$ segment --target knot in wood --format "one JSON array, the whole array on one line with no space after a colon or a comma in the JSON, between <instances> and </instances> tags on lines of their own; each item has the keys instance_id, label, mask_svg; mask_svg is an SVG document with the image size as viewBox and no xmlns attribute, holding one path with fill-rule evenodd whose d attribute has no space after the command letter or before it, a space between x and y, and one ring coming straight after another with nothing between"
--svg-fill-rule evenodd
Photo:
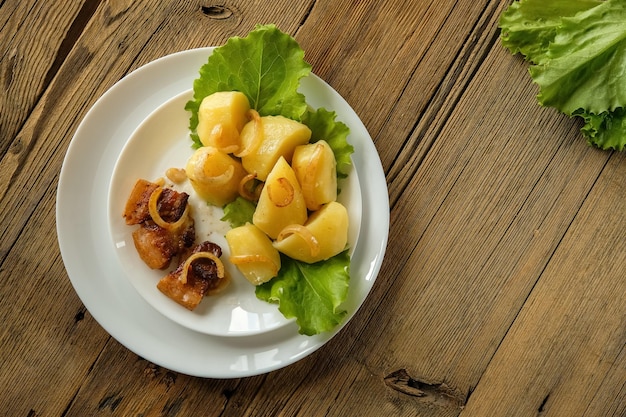
<instances>
[{"instance_id":1,"label":"knot in wood","mask_svg":"<svg viewBox=\"0 0 626 417\"><path fill-rule=\"evenodd\" d=\"M201 9L203 14L210 18L218 20L222 20L230 18L233 14L232 10L226 6L220 5L211 5L207 6L202 6Z\"/></svg>"}]
</instances>

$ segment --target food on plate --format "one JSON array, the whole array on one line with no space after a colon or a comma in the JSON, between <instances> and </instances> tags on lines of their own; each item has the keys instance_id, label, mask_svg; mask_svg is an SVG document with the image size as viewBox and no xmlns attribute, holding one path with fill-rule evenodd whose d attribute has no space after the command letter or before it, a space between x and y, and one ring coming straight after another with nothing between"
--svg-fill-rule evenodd
<instances>
[{"instance_id":1,"label":"food on plate","mask_svg":"<svg viewBox=\"0 0 626 417\"><path fill-rule=\"evenodd\" d=\"M239 188L241 182L247 174L240 161L212 146L206 146L197 149L187 162L185 170L191 184L198 195L209 203L222 208L226 204L233 201L239 194Z\"/></svg>"},{"instance_id":2,"label":"food on plate","mask_svg":"<svg viewBox=\"0 0 626 417\"><path fill-rule=\"evenodd\" d=\"M342 252L346 247L348 239L348 228L349 224L348 213L345 207L336 201L332 201L311 214L304 225L292 225L288 226L280 232L273 244L278 251L294 259L308 263L313 263L326 260Z\"/></svg>"},{"instance_id":3,"label":"food on plate","mask_svg":"<svg viewBox=\"0 0 626 417\"><path fill-rule=\"evenodd\" d=\"M225 236L227 242L230 250L230 262L235 265L247 280L254 285L258 285L264 283L277 276L279 270L281 265L280 254L274 247L270 238L256 226L250 223L246 223L245 225L234 228L228 231Z\"/></svg>"},{"instance_id":4,"label":"food on plate","mask_svg":"<svg viewBox=\"0 0 626 417\"><path fill-rule=\"evenodd\" d=\"M245 94L237 91L221 91L209 95L203 99L199 107L197 133L203 145L214 147L228 153L238 151L240 146L239 135L244 126L248 121L248 113L250 109L250 104Z\"/></svg>"},{"instance_id":5,"label":"food on plate","mask_svg":"<svg viewBox=\"0 0 626 417\"><path fill-rule=\"evenodd\" d=\"M320 140L316 142L295 147L291 165L301 186L307 209L314 211L320 209L322 205L336 200L337 196L337 173L336 168L337 164L332 149L325 140Z\"/></svg>"},{"instance_id":6,"label":"food on plate","mask_svg":"<svg viewBox=\"0 0 626 417\"><path fill-rule=\"evenodd\" d=\"M168 297L189 310L194 310L205 296L218 294L229 284L230 279L220 258L222 254L221 247L214 243L206 241L193 247L188 256L183 259L175 270L163 277L157 284L157 288Z\"/></svg>"},{"instance_id":7,"label":"food on plate","mask_svg":"<svg viewBox=\"0 0 626 417\"><path fill-rule=\"evenodd\" d=\"M270 238L275 239L283 228L292 224L304 224L307 218L307 210L302 191L292 168L283 157L280 157L267 178L262 190L251 222L268 235Z\"/></svg>"},{"instance_id":8,"label":"food on plate","mask_svg":"<svg viewBox=\"0 0 626 417\"><path fill-rule=\"evenodd\" d=\"M189 127L194 147L204 147L198 133L199 111L202 101L211 94L223 91L238 91L246 95L250 105L249 120L240 133L241 146L230 155L240 159L248 174L240 184L240 196L223 207L225 221L235 228L248 224L256 226L255 233L264 229L268 239L273 242L282 231L288 228L303 227L312 213L336 199L345 179L352 171L351 155L355 149L347 141L350 130L345 124L337 120L335 112L311 106L299 89L301 79L310 75L312 66L304 60L304 52L293 38L273 25L259 25L245 37L233 37L212 52L193 84L193 97L184 107L190 112ZM313 335L330 330L340 323L346 312L340 307L347 296L350 266L349 247L345 242L340 253L323 261L308 263L279 254L280 265L259 261L255 267L265 268L264 273L254 272L264 278L273 274L278 265L277 276L255 286L255 295L261 300L278 304L279 311L288 318L295 318L301 334ZM314 148L312 165L316 165L316 169L304 169L302 181L309 193L309 209L304 198L304 191L295 172L294 155L296 147L318 143L322 146ZM261 256L247 256L234 261L242 275L248 275L252 265L242 260L265 259ZM296 214L288 221L274 214L293 210ZM291 138L279 141L273 137L284 132L292 132ZM333 162L336 166L335 176L324 172ZM333 159L328 158L327 148L320 141L326 142L332 151ZM290 174L272 176L271 172L276 169ZM343 240L337 239L331 252L335 252ZM284 246L292 246L290 237L285 236ZM230 250L239 250L235 244ZM300 234L308 233L307 227Z\"/></svg>"},{"instance_id":9,"label":"food on plate","mask_svg":"<svg viewBox=\"0 0 626 417\"><path fill-rule=\"evenodd\" d=\"M187 180L187 175L185 170L180 168L170 168L166 170L165 174L168 179L174 183L179 184Z\"/></svg>"},{"instance_id":10,"label":"food on plate","mask_svg":"<svg viewBox=\"0 0 626 417\"><path fill-rule=\"evenodd\" d=\"M140 225L132 234L135 247L141 259L152 269L164 269L168 267L172 259L194 244L195 236L194 221L190 214L188 201L189 195L185 193L180 193L174 190L140 178L135 184L127 201L123 215L127 225Z\"/></svg>"},{"instance_id":11,"label":"food on plate","mask_svg":"<svg viewBox=\"0 0 626 417\"><path fill-rule=\"evenodd\" d=\"M169 169L165 175L181 190L190 190L205 203L223 209L223 220L231 229L224 233L229 252L224 261L229 262L253 285L257 299L277 304L280 312L288 318L295 317L301 334L312 335L331 330L347 315L341 307L347 296L350 266L348 239L348 210L336 201L341 182L351 172L353 147L346 141L350 129L336 118L336 114L323 108L313 109L298 90L300 79L310 74L311 66L304 59L304 52L293 38L271 25L259 25L245 38L233 37L224 45L214 49L193 84L193 97L184 107L190 112L189 127L194 152L185 163L185 169ZM216 247L193 247L186 240L178 267L160 280L157 286L163 293L190 310L194 309L205 295L219 292L230 281ZM165 219L159 227L170 230L169 224L180 221L177 217ZM193 226L189 210L183 210ZM152 191L143 191L150 199Z\"/></svg>"},{"instance_id":12,"label":"food on plate","mask_svg":"<svg viewBox=\"0 0 626 417\"><path fill-rule=\"evenodd\" d=\"M157 284L157 288L166 295L189 310L194 310L204 296L219 292L228 285L230 279L226 274L221 259L221 246L207 241L194 246L196 237L194 220L190 212L189 195L183 192L179 192L155 182L139 179L135 184L126 203L123 215L127 225L140 225L132 234L135 247L140 257L149 268L163 270L169 267L173 258L178 256L181 260L176 269L165 276Z\"/></svg>"},{"instance_id":13,"label":"food on plate","mask_svg":"<svg viewBox=\"0 0 626 417\"><path fill-rule=\"evenodd\" d=\"M264 181L281 156L290 163L296 146L308 143L311 137L311 131L306 125L283 116L263 116L258 120L252 120L245 125L241 133L242 149L248 149L247 155L242 156L242 164L246 171L256 173L258 179Z\"/></svg>"}]
</instances>

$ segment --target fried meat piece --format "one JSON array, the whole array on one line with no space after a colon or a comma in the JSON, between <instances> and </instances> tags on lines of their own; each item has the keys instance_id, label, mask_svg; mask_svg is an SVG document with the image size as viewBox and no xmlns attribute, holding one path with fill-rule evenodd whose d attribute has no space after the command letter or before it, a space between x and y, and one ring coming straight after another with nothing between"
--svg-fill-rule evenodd
<instances>
[{"instance_id":1,"label":"fried meat piece","mask_svg":"<svg viewBox=\"0 0 626 417\"><path fill-rule=\"evenodd\" d=\"M133 225L140 224L150 219L149 208L148 204L151 195L159 186L159 185L140 178L136 183L127 201L123 215L127 225Z\"/></svg>"},{"instance_id":2,"label":"fried meat piece","mask_svg":"<svg viewBox=\"0 0 626 417\"><path fill-rule=\"evenodd\" d=\"M166 269L170 264L172 259L192 246L195 240L195 233L194 222L187 209L189 195L183 192L178 192L169 188L162 188L158 185L140 178L135 185L127 202L123 216L128 225L140 225L132 234L135 247L141 259L152 269ZM156 201L156 208L159 219L153 219L150 213L150 199L155 191L160 192Z\"/></svg>"},{"instance_id":3,"label":"fried meat piece","mask_svg":"<svg viewBox=\"0 0 626 417\"><path fill-rule=\"evenodd\" d=\"M147 221L141 224L132 234L135 247L141 259L152 269L166 269L170 264L172 259L183 252L188 248L192 246L195 240L195 232L193 220L190 217L184 228L177 232L172 232L157 225L151 221Z\"/></svg>"},{"instance_id":4,"label":"fried meat piece","mask_svg":"<svg viewBox=\"0 0 626 417\"><path fill-rule=\"evenodd\" d=\"M173 271L164 277L158 282L157 287L164 294L181 305L190 310L194 310L206 295L212 295L217 293L224 289L228 284L230 279L221 266L222 271L220 273L220 266L213 260L206 257L199 257L190 262L187 261L195 254L204 254L208 253L213 255L217 258L221 257L222 251L220 245L206 241L195 246L189 255L185 260L181 261L177 269ZM186 274L183 273L185 268L187 268Z\"/></svg>"},{"instance_id":5,"label":"fried meat piece","mask_svg":"<svg viewBox=\"0 0 626 417\"><path fill-rule=\"evenodd\" d=\"M127 225L131 225L140 224L151 219L149 208L149 203L151 195L160 187L159 185L142 179L139 179L136 183L127 202L123 216ZM181 193L169 188L163 188L157 203L157 209L162 219L167 222L174 222L180 219L186 208L189 196L187 193Z\"/></svg>"}]
</instances>

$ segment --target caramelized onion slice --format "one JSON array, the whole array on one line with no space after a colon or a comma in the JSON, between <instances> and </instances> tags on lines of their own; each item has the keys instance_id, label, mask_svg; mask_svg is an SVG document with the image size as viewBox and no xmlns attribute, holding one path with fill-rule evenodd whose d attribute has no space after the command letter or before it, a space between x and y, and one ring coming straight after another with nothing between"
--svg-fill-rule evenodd
<instances>
[{"instance_id":1,"label":"caramelized onion slice","mask_svg":"<svg viewBox=\"0 0 626 417\"><path fill-rule=\"evenodd\" d=\"M260 184L251 191L247 184L257 178L256 172L247 175L243 177L239 184L238 190L240 195L244 198L250 201L257 201L259 198L261 189Z\"/></svg>"},{"instance_id":2,"label":"caramelized onion slice","mask_svg":"<svg viewBox=\"0 0 626 417\"><path fill-rule=\"evenodd\" d=\"M307 166L305 170L304 178L301 185L303 193L310 196L314 195L314 191L316 186L316 181L315 181L318 168L324 147L323 145L318 143L315 146L314 150Z\"/></svg>"},{"instance_id":3,"label":"caramelized onion slice","mask_svg":"<svg viewBox=\"0 0 626 417\"><path fill-rule=\"evenodd\" d=\"M217 149L225 153L232 153L238 150L239 148L238 144L226 145L222 144L222 138L224 131L223 124L219 123L214 126L209 135L207 142Z\"/></svg>"},{"instance_id":4,"label":"caramelized onion slice","mask_svg":"<svg viewBox=\"0 0 626 417\"><path fill-rule=\"evenodd\" d=\"M187 284L187 277L189 268L194 261L200 259L208 259L214 262L217 268L217 274L218 278L223 279L225 275L225 271L224 266L222 262L217 256L210 252L196 252L189 256L185 261L183 265L180 280L183 284Z\"/></svg>"},{"instance_id":5,"label":"caramelized onion slice","mask_svg":"<svg viewBox=\"0 0 626 417\"><path fill-rule=\"evenodd\" d=\"M171 181L175 183L180 183L184 182L187 178L187 175L184 169L171 167L173 168L168 168L165 173L166 177Z\"/></svg>"},{"instance_id":6,"label":"caramelized onion slice","mask_svg":"<svg viewBox=\"0 0 626 417\"><path fill-rule=\"evenodd\" d=\"M236 265L240 265L252 263L261 263L266 264L270 266L275 276L278 272L278 267L271 259L264 255L258 254L250 254L246 255L241 255L228 257L232 264Z\"/></svg>"},{"instance_id":7,"label":"caramelized onion slice","mask_svg":"<svg viewBox=\"0 0 626 417\"><path fill-rule=\"evenodd\" d=\"M173 222L168 222L163 219L160 214L158 210L158 200L160 196L163 191L163 187L159 187L154 190L150 196L148 203L149 213L153 221L159 226L167 230L171 231L175 231L181 228L185 224L188 213L189 208L189 204L187 204L183 213L177 221Z\"/></svg>"},{"instance_id":8,"label":"caramelized onion slice","mask_svg":"<svg viewBox=\"0 0 626 417\"><path fill-rule=\"evenodd\" d=\"M248 114L249 118L253 121L254 125L254 133L253 140L249 143L247 147L243 149L239 152L234 155L240 158L244 157L256 152L262 140L263 136L263 128L260 116L258 112L253 109L249 109Z\"/></svg>"},{"instance_id":9,"label":"caramelized onion slice","mask_svg":"<svg viewBox=\"0 0 626 417\"><path fill-rule=\"evenodd\" d=\"M294 224L285 227L281 231L277 236L276 241L279 242L291 235L295 234L304 240L309 247L311 256L314 257L318 255L320 251L320 246L319 242L309 229L302 225Z\"/></svg>"},{"instance_id":10,"label":"caramelized onion slice","mask_svg":"<svg viewBox=\"0 0 626 417\"><path fill-rule=\"evenodd\" d=\"M293 201L295 193L294 187L288 179L284 177L280 177L270 183L266 184L268 192L268 196L270 200L275 206L280 207L286 207Z\"/></svg>"}]
</instances>

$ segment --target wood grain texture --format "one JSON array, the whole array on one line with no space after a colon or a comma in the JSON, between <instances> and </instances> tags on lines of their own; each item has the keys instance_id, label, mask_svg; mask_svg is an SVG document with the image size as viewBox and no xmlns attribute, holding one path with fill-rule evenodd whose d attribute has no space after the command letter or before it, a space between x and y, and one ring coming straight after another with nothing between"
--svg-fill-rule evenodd
<instances>
[{"instance_id":1,"label":"wood grain texture","mask_svg":"<svg viewBox=\"0 0 626 417\"><path fill-rule=\"evenodd\" d=\"M623 177L626 173L624 155L612 155L565 235L490 365L462 415L481 416L488 412L495 412L500 415L520 416L538 414L542 416L573 415L596 416L620 416L626 413L625 403L608 399L605 390L615 393L614 386L619 391L624 389L624 340L626 320L623 310L623 302L626 298L626 282L623 278L623 267L626 255L624 232L626 225L623 214L625 209ZM613 243L609 252L603 246L606 241ZM518 397L524 397L525 401L521 404ZM594 407L586 408L592 402Z\"/></svg>"},{"instance_id":2,"label":"wood grain texture","mask_svg":"<svg viewBox=\"0 0 626 417\"><path fill-rule=\"evenodd\" d=\"M536 90L520 57L513 57L499 44L498 18L510 1L397 0L392 2L307 0L192 2L107 0L66 4L60 1L0 2L0 212L4 220L0 224L0 380L0 410L12 416L346 416L357 415L438 417L469 416L626 416L626 311L624 189L626 166L623 155L589 148L581 137L578 122L536 105ZM325 346L291 366L263 375L233 380L201 379L169 371L134 354L108 335L89 314L74 292L61 261L54 228L57 179L65 152L78 125L98 97L128 73L157 58L180 50L223 44L230 36L247 34L258 23L275 23L298 40L314 70L353 106L372 135L387 176L391 206L390 240L380 275L368 299L350 324Z\"/></svg>"},{"instance_id":3,"label":"wood grain texture","mask_svg":"<svg viewBox=\"0 0 626 417\"><path fill-rule=\"evenodd\" d=\"M0 6L0 43L3 47L0 53L0 84L2 91L0 98L0 153L5 154L11 145L9 155L15 155L29 143L11 143L13 139L56 72L58 64L63 61L67 43L72 41L76 31L71 29L75 23L79 28L83 23L77 18L81 13L83 2L73 2L66 7L59 8L53 2L21 1L12 1ZM2 177L8 174L3 172Z\"/></svg>"}]
</instances>

